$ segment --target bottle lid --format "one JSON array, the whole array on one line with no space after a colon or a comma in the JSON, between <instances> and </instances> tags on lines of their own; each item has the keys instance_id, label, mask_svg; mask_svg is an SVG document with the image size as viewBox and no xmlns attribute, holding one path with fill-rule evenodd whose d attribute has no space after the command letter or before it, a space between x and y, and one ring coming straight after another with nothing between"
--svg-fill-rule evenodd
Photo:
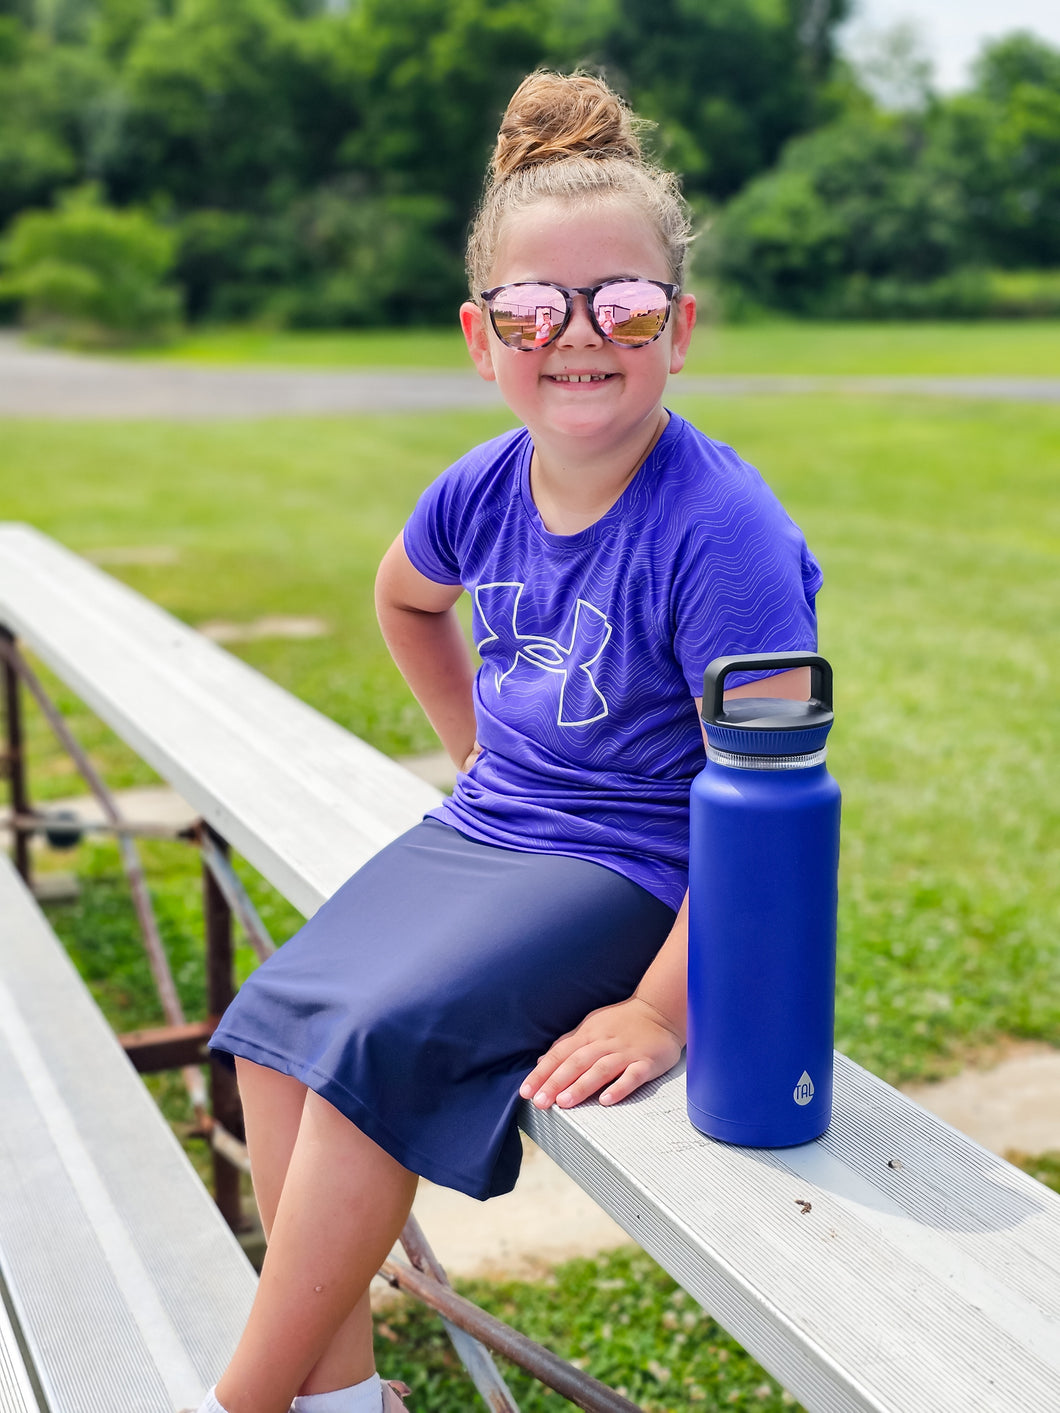
<instances>
[{"instance_id":1,"label":"bottle lid","mask_svg":"<svg viewBox=\"0 0 1060 1413\"><path fill-rule=\"evenodd\" d=\"M735 754L780 756L811 753L822 749L833 723L832 696L832 672L830 664L820 655L798 652L763 653L754 657L736 656L719 657L710 663L704 677L703 722L710 745ZM740 671L767 671L778 673L801 667L811 668L811 697L805 701L768 697L746 697L724 701L724 686L727 675Z\"/></svg>"}]
</instances>

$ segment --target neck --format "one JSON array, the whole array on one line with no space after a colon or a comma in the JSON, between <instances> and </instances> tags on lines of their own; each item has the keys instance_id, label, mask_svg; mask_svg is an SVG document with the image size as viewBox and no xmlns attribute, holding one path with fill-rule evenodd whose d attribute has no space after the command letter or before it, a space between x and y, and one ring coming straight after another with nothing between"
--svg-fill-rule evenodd
<instances>
[{"instance_id":1,"label":"neck","mask_svg":"<svg viewBox=\"0 0 1060 1413\"><path fill-rule=\"evenodd\" d=\"M619 447L610 447L585 456L569 449L543 445L535 438L530 470L530 490L544 527L554 534L571 535L587 528L605 515L621 496L653 449L669 420L669 414L660 407L658 417L648 426L644 427L642 436Z\"/></svg>"}]
</instances>

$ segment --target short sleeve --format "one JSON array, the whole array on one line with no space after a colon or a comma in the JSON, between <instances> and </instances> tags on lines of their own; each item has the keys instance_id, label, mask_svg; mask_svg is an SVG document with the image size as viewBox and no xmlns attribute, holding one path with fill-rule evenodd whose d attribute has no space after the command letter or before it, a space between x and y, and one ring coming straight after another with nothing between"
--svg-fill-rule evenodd
<instances>
[{"instance_id":1,"label":"short sleeve","mask_svg":"<svg viewBox=\"0 0 1060 1413\"><path fill-rule=\"evenodd\" d=\"M431 484L421 495L403 531L404 546L410 561L419 572L434 582L450 585L462 583L456 546L454 506L454 479L451 468Z\"/></svg>"},{"instance_id":2,"label":"short sleeve","mask_svg":"<svg viewBox=\"0 0 1060 1413\"><path fill-rule=\"evenodd\" d=\"M469 567L489 544L499 516L517 494L520 469L530 454L529 434L521 427L479 445L448 467L420 496L403 531L404 546L412 565L433 582L454 586L465 583Z\"/></svg>"},{"instance_id":3,"label":"short sleeve","mask_svg":"<svg viewBox=\"0 0 1060 1413\"><path fill-rule=\"evenodd\" d=\"M674 576L671 606L674 652L693 697L702 695L704 670L717 656L782 651L815 651L817 643L816 597L823 580L822 571L800 531L755 472L756 483L723 528L692 525L683 540L681 560ZM734 687L766 673L731 674L727 683Z\"/></svg>"}]
</instances>

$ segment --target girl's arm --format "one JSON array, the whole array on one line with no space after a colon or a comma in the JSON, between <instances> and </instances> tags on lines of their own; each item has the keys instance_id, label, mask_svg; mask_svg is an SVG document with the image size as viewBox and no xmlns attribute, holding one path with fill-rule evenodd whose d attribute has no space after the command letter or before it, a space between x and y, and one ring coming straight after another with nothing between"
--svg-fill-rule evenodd
<instances>
[{"instance_id":1,"label":"girl's arm","mask_svg":"<svg viewBox=\"0 0 1060 1413\"><path fill-rule=\"evenodd\" d=\"M647 1081L666 1072L679 1060L686 1032L688 924L688 899L687 892L671 931L630 999L591 1012L577 1028L558 1039L520 1086L520 1094L540 1108L574 1106L605 1086L600 1096L601 1104L612 1104L628 1096ZM809 670L801 668L729 690L725 699L750 696L772 696L805 700L809 697ZM702 715L702 701L696 698L697 714Z\"/></svg>"},{"instance_id":2,"label":"girl's arm","mask_svg":"<svg viewBox=\"0 0 1060 1413\"><path fill-rule=\"evenodd\" d=\"M466 770L478 752L472 690L474 671L471 654L453 606L462 592L461 586L440 585L421 574L409 560L400 534L385 554L378 571L375 588L376 609L383 636L395 662L457 768Z\"/></svg>"}]
</instances>

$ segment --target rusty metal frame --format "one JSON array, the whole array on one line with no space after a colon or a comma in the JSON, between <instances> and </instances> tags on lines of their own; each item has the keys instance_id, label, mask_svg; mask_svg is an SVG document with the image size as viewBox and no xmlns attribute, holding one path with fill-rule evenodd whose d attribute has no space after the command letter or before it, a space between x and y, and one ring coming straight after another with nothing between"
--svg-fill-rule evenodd
<instances>
[{"instance_id":1,"label":"rusty metal frame","mask_svg":"<svg viewBox=\"0 0 1060 1413\"><path fill-rule=\"evenodd\" d=\"M165 1029L123 1039L125 1050L140 1072L148 1072L152 1051L156 1058L169 1042L192 1050L180 1065L195 1116L197 1131L209 1140L215 1155L215 1198L227 1222L236 1231L243 1225L239 1199L240 1166L235 1161L239 1141L211 1106L199 1066L202 1062L195 1036L188 1037L188 1025L163 945L132 827L123 818L113 796L20 650L11 631L0 624L0 657L3 667L7 743L6 758L12 809L11 825L16 847L16 868L21 848L25 865L19 871L27 884L32 884L27 842L32 834L46 829L48 820L31 809L28 791L20 687L28 690L59 743L64 747L104 814L104 829L114 834L139 925L141 938L166 1022ZM228 909L220 893L207 914L206 941L209 973L219 976L228 965L228 992L232 990L230 934L226 943L220 908ZM235 1080L218 1074L219 1065L211 1064L211 1090L230 1123L235 1112L229 1095ZM222 981L216 980L218 998L225 991ZM236 1129L242 1133L241 1108Z\"/></svg>"},{"instance_id":2,"label":"rusty metal frame","mask_svg":"<svg viewBox=\"0 0 1060 1413\"><path fill-rule=\"evenodd\" d=\"M489 1371L501 1380L490 1357L481 1384L475 1370L465 1357L458 1337L461 1332L484 1353L483 1345L509 1359L587 1413L642 1413L637 1405L454 1291L428 1245L414 1217L410 1217L400 1240L411 1265L388 1259L380 1273L391 1286L419 1299L440 1313L457 1351L489 1407L497 1413L518 1413L502 1380L499 1388L489 1380Z\"/></svg>"},{"instance_id":3,"label":"rusty metal frame","mask_svg":"<svg viewBox=\"0 0 1060 1413\"><path fill-rule=\"evenodd\" d=\"M29 847L31 836L68 825L32 808L30 801L20 688L26 688L103 810L103 822L69 822L69 833L101 832L115 835L131 892L145 950L167 1024L117 1037L139 1073L181 1068L196 1116L196 1133L210 1141L214 1163L215 1202L234 1231L243 1227L239 1178L250 1169L238 1089L233 1071L206 1050L210 1037L235 992L232 923L235 918L262 962L277 949L232 865L228 842L203 819L183 830L125 820L113 796L17 646L15 636L0 623L0 657L6 740L0 763L8 781L11 808L8 817L16 868L28 886L32 881ZM379 1273L391 1286L431 1306L440 1315L454 1349L491 1413L520 1413L489 1351L503 1355L587 1413L642 1413L637 1405L456 1293L414 1216L410 1215L399 1240L409 1263L388 1259ZM135 837L182 840L196 845L201 853L208 1017L205 1021L186 1021L159 932ZM210 1102L198 1066L209 1064Z\"/></svg>"},{"instance_id":4,"label":"rusty metal frame","mask_svg":"<svg viewBox=\"0 0 1060 1413\"><path fill-rule=\"evenodd\" d=\"M19 678L15 667L8 657L6 649L14 649L15 639L6 627L0 624L0 654L2 666L6 742L2 760L4 771L8 781L12 815L13 855L15 866L27 887L31 881L28 831L22 821L30 813Z\"/></svg>"},{"instance_id":5,"label":"rusty metal frame","mask_svg":"<svg viewBox=\"0 0 1060 1413\"><path fill-rule=\"evenodd\" d=\"M447 1334L466 1371L492 1413L519 1413L518 1407L491 1355L490 1348L498 1348L488 1340L482 1341L474 1334L449 1318L435 1303L431 1305L440 1315ZM431 1278L446 1290L451 1290L447 1275L431 1248L415 1216L410 1213L400 1237L400 1243L412 1267ZM379 1273L393 1286L400 1287L392 1272L406 1269L388 1261Z\"/></svg>"}]
</instances>

